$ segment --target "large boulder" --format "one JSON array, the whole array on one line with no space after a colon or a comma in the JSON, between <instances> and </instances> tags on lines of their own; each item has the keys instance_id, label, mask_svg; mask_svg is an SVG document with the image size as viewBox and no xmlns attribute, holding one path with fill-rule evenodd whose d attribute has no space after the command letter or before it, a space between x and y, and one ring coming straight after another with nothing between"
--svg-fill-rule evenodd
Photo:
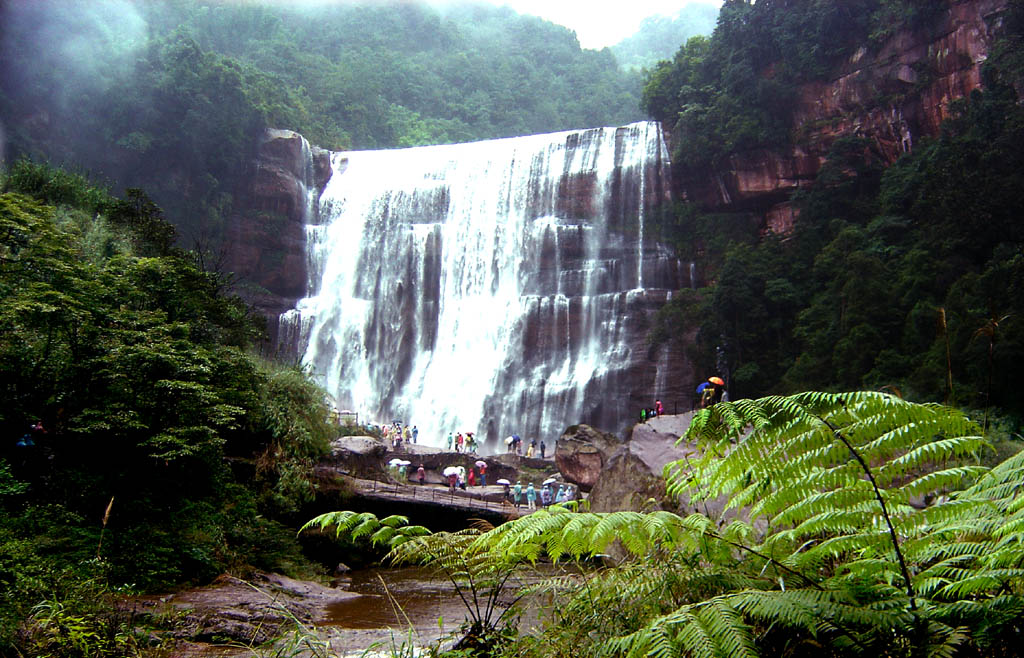
<instances>
[{"instance_id":1,"label":"large boulder","mask_svg":"<svg viewBox=\"0 0 1024 658\"><path fill-rule=\"evenodd\" d=\"M665 480L653 473L639 457L624 446L612 455L601 472L600 477L593 487L588 498L592 512L608 512L625 510L638 511L665 508ZM667 507L674 509L671 505Z\"/></svg>"},{"instance_id":2,"label":"large boulder","mask_svg":"<svg viewBox=\"0 0 1024 658\"><path fill-rule=\"evenodd\" d=\"M327 466L348 475L359 477L377 479L387 479L384 464L384 457L388 454L388 449L384 442L369 436L346 436L334 440L331 444L331 456L321 462L321 466Z\"/></svg>"},{"instance_id":3,"label":"large boulder","mask_svg":"<svg viewBox=\"0 0 1024 658\"><path fill-rule=\"evenodd\" d=\"M350 455L369 456L380 458L384 456L387 452L387 447L383 442L373 437L367 436L345 436L334 440L331 444L332 455L336 458L344 458Z\"/></svg>"},{"instance_id":4,"label":"large boulder","mask_svg":"<svg viewBox=\"0 0 1024 658\"><path fill-rule=\"evenodd\" d=\"M623 442L615 436L582 424L567 428L557 441L555 451L555 463L566 481L576 485L583 491L590 491L597 482L605 465L616 451L622 447Z\"/></svg>"},{"instance_id":5,"label":"large boulder","mask_svg":"<svg viewBox=\"0 0 1024 658\"><path fill-rule=\"evenodd\" d=\"M679 436L689 425L691 414L683 414L676 416L661 416L635 426L628 441L607 458L589 497L591 511L606 512L625 510L639 511L645 509L669 509L675 511L681 509L676 501L667 500L665 494L664 467L669 463L685 458L693 453L693 447L688 444L677 444Z\"/></svg>"}]
</instances>

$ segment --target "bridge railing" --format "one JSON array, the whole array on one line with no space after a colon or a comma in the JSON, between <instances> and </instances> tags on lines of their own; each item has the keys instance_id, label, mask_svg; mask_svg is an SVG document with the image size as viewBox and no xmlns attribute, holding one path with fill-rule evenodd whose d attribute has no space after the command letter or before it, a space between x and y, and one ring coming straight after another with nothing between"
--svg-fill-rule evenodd
<instances>
[{"instance_id":1,"label":"bridge railing","mask_svg":"<svg viewBox=\"0 0 1024 658\"><path fill-rule=\"evenodd\" d=\"M510 513L514 512L518 509L508 501L495 502L484 499L482 495L467 491L457 494L448 489L415 485L404 485L390 481L386 482L373 478L372 483L372 493L379 495L402 496L436 503L473 508L479 508Z\"/></svg>"}]
</instances>

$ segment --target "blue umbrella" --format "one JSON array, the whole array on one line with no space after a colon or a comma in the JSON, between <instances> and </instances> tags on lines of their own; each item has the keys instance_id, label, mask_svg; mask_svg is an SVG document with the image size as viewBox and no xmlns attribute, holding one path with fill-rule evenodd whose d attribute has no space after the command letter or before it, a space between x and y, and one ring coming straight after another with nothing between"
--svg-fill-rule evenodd
<instances>
[{"instance_id":1,"label":"blue umbrella","mask_svg":"<svg viewBox=\"0 0 1024 658\"><path fill-rule=\"evenodd\" d=\"M696 390L697 393L702 393L710 384L709 382L705 381L698 386Z\"/></svg>"}]
</instances>

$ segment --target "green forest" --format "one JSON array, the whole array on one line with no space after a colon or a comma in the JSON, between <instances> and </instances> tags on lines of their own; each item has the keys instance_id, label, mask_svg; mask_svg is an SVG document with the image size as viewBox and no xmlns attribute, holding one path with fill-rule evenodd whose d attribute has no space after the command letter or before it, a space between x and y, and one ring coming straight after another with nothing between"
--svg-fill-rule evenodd
<instances>
[{"instance_id":1,"label":"green forest","mask_svg":"<svg viewBox=\"0 0 1024 658\"><path fill-rule=\"evenodd\" d=\"M681 202L663 214L657 233L702 272L703 287L675 293L652 329L651 343L682 342L700 368L728 375L731 400L699 413L683 438L702 448L690 462L668 465L665 500L637 512L591 513L583 502L557 505L495 528L480 524L459 532L433 532L407 518L341 510L310 519L315 467L335 437L324 395L302 367L266 355L265 324L233 293L235 281L204 252L182 247L217 239L265 127L293 128L324 147L362 149L441 143L657 119L672 136L674 167L693 172L723 166L731 152L800 144L791 119L799 84L825 79L854 51L878 47L901 28L927 31L951 3L902 0L726 0L712 35L688 38L670 59L638 72L611 50L584 51L568 29L505 9L458 3L442 10L405 2L322 5L315 14L277 5L189 0L102 3L22 2L0 29L0 99L7 163L0 175L0 519L0 657L167 657L182 619L137 619L124 600L265 570L315 580L328 570L309 547L334 535L352 560L436 568L465 598L468 620L458 644L428 647L426 655L536 657L1015 656L1024 619L1024 452L1019 452L1024 403L1013 381L1024 368L1024 236L1019 217L1024 191L1024 0L1011 0L983 70L984 88L957 102L940 133L889 165L867 140L852 136L835 141L821 173L793 199L800 212L791 235L767 235L749 213L722 214ZM292 643L243 647L258 656L334 655L299 623ZM538 627L520 634L520 609L502 606L523 596L542 613ZM509 592L518 575L545 565L528 590Z\"/></svg>"},{"instance_id":2,"label":"green forest","mask_svg":"<svg viewBox=\"0 0 1024 658\"><path fill-rule=\"evenodd\" d=\"M800 213L791 236L765 236L747 213L713 214L693 204L679 205L663 227L686 259L696 261L714 285L682 295L664 310L655 340L672 340L678 326L698 326L696 358L710 369L719 362L718 347L724 352L735 397L807 390L893 390L913 400L944 402L1001 418L1008 431L1019 432L1024 406L1014 381L1024 366L1024 266L1019 201L1024 193L1024 112L1019 102L1024 8L1015 1L1005 16L1001 36L983 69L984 89L956 103L939 136L918 142L913 150L889 167L868 140L852 136L836 141L818 178L793 199ZM941 6L866 0L856 9L849 3L814 2L801 12L778 8L788 3L726 3L713 39L693 38L649 75L643 96L647 111L673 129L676 168L716 166L726 154L741 149L799 144L799 136L789 133L796 84L817 79L861 44L875 44L893 31L893 16L925 29ZM771 81L756 76L758 62L779 61ZM858 27L838 32L837 25Z\"/></svg>"},{"instance_id":3,"label":"green forest","mask_svg":"<svg viewBox=\"0 0 1024 658\"><path fill-rule=\"evenodd\" d=\"M4 520L0 533L0 650L19 647L13 655L123 655L117 619L93 617L85 624L96 644L85 654L44 638L19 635L19 625L41 606L61 606L69 617L111 612L114 592L158 590L183 582L208 580L228 569L301 569L307 564L284 520L313 495L309 472L332 438L324 396L301 369L261 359L256 348L263 325L236 296L228 294L224 274L206 270L197 254L174 247L175 231L143 191L135 189L119 199L77 175L23 161L5 174L0 197L0 337L0 363L5 399L0 419L4 439L0 460L0 499Z\"/></svg>"},{"instance_id":4,"label":"green forest","mask_svg":"<svg viewBox=\"0 0 1024 658\"><path fill-rule=\"evenodd\" d=\"M440 10L412 2L327 4L304 10L289 5L183 0L82 3L48 0L18 5L7 13L0 53L0 119L6 125L9 161L23 155L88 172L92 177L146 190L171 217L185 241L219 239L220 223L247 178L260 134L267 127L296 130L312 143L328 149L372 149L467 141L627 123L641 119L639 72L623 72L610 50L582 50L574 34L564 27L510 10L468 3Z\"/></svg>"}]
</instances>

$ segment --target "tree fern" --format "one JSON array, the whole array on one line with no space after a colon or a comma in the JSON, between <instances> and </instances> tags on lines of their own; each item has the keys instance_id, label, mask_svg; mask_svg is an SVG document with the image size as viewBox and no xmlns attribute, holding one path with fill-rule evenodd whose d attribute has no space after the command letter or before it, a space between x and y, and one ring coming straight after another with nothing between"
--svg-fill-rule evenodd
<instances>
[{"instance_id":1,"label":"tree fern","mask_svg":"<svg viewBox=\"0 0 1024 658\"><path fill-rule=\"evenodd\" d=\"M604 637L601 653L619 656L744 656L784 654L805 646L831 655L952 656L964 651L983 654L1010 650L1024 615L1024 452L989 470L976 463L976 456L988 448L977 427L960 412L936 405L916 405L886 394L865 392L844 394L814 393L721 403L696 415L684 439L695 443L696 453L665 468L668 493L684 497L698 509L715 500L724 501L724 513L679 515L666 512L577 513L559 504L465 539L458 554L468 563L453 573L469 574L477 559L498 564L584 558L605 554L617 542L630 557L615 568L552 581L550 591L567 597L555 617L577 630L554 628L549 632L587 642ZM428 537L413 537L402 544L402 553L427 555L438 564L449 558L430 552ZM366 518L339 518L351 532L369 528ZM387 531L380 541L396 541Z\"/></svg>"}]
</instances>

